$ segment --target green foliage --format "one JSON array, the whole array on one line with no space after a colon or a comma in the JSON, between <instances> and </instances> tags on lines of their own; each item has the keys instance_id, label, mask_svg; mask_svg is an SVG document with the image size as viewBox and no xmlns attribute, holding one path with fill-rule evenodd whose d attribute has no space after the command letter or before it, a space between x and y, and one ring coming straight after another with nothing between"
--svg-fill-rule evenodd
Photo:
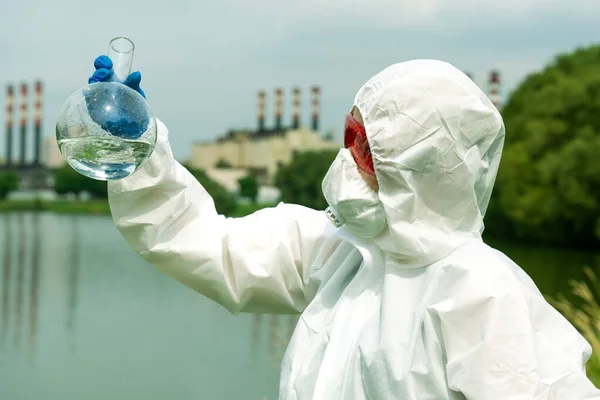
<instances>
[{"instance_id":1,"label":"green foliage","mask_svg":"<svg viewBox=\"0 0 600 400\"><path fill-rule=\"evenodd\" d=\"M232 168L232 165L226 160L221 158L216 164L215 167L218 168L228 169Z\"/></svg>"},{"instance_id":2,"label":"green foliage","mask_svg":"<svg viewBox=\"0 0 600 400\"><path fill-rule=\"evenodd\" d=\"M93 200L84 202L76 201L47 201L36 199L34 200L0 201L0 213L8 212L29 211L45 211L61 214L110 215L110 210L108 202L106 199Z\"/></svg>"},{"instance_id":3,"label":"green foliage","mask_svg":"<svg viewBox=\"0 0 600 400\"><path fill-rule=\"evenodd\" d=\"M228 215L234 211L237 205L236 199L233 194L229 193L227 189L207 176L203 170L199 169L194 169L188 166L185 166L188 170L200 183L211 196L214 201L216 209L219 214Z\"/></svg>"},{"instance_id":4,"label":"green foliage","mask_svg":"<svg viewBox=\"0 0 600 400\"><path fill-rule=\"evenodd\" d=\"M597 277L593 270L587 266L583 269L588 279L583 281L570 280L569 282L573 294L581 301L582 305L576 305L565 297L562 293L555 298L548 295L547 300L569 320L580 332L590 344L593 350L593 354L586 367L588 376L597 387L600 387L600 285Z\"/></svg>"},{"instance_id":5,"label":"green foliage","mask_svg":"<svg viewBox=\"0 0 600 400\"><path fill-rule=\"evenodd\" d=\"M258 183L256 177L252 175L248 175L238 180L238 183L240 187L240 196L250 199L252 203L256 203L258 195L258 189L259 191Z\"/></svg>"},{"instance_id":6,"label":"green foliage","mask_svg":"<svg viewBox=\"0 0 600 400\"><path fill-rule=\"evenodd\" d=\"M78 194L85 191L90 193L93 197L100 198L107 198L107 182L93 179L83 176L68 166L65 166L55 171L55 191L59 194L73 193Z\"/></svg>"},{"instance_id":7,"label":"green foliage","mask_svg":"<svg viewBox=\"0 0 600 400\"><path fill-rule=\"evenodd\" d=\"M327 204L322 194L321 184L325 175L338 152L334 150L316 152L312 151L299 153L294 156L290 164L282 166L278 169L275 180L276 186L281 190L283 202L303 205L315 209L325 209Z\"/></svg>"},{"instance_id":8,"label":"green foliage","mask_svg":"<svg viewBox=\"0 0 600 400\"><path fill-rule=\"evenodd\" d=\"M46 211L58 214L73 214L96 215L110 215L110 210L108 201L104 199L93 200L84 202L74 201L46 201L37 199L35 200L22 200L12 201L0 200L0 213L23 211ZM251 214L261 209L275 206L272 204L258 204L239 204L233 209L225 214L229 217L243 217Z\"/></svg>"},{"instance_id":9,"label":"green foliage","mask_svg":"<svg viewBox=\"0 0 600 400\"><path fill-rule=\"evenodd\" d=\"M491 222L506 218L510 221L510 229L517 238L528 238L555 243L596 246L600 241L600 139L600 45L561 56L543 71L528 76L519 88L514 92L503 110L507 136L495 192L487 225L494 230Z\"/></svg>"},{"instance_id":10,"label":"green foliage","mask_svg":"<svg viewBox=\"0 0 600 400\"><path fill-rule=\"evenodd\" d=\"M12 191L18 189L18 176L14 171L4 172L0 173L0 199L4 199Z\"/></svg>"},{"instance_id":11,"label":"green foliage","mask_svg":"<svg viewBox=\"0 0 600 400\"><path fill-rule=\"evenodd\" d=\"M274 204L264 204L257 203L253 204L240 204L231 212L226 215L229 217L242 217L247 216L255 212L265 208L274 207Z\"/></svg>"}]
</instances>

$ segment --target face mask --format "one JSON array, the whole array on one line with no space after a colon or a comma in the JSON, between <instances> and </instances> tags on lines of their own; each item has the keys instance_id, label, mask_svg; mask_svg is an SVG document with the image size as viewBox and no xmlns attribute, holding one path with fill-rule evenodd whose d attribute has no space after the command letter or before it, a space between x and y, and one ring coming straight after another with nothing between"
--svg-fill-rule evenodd
<instances>
[{"instance_id":1,"label":"face mask","mask_svg":"<svg viewBox=\"0 0 600 400\"><path fill-rule=\"evenodd\" d=\"M348 149L341 149L326 175L322 183L323 194L329 205L326 213L335 226L347 225L350 231L363 238L371 238L377 236L385 226L386 220L384 209L377 194L363 179L351 154Z\"/></svg>"}]
</instances>

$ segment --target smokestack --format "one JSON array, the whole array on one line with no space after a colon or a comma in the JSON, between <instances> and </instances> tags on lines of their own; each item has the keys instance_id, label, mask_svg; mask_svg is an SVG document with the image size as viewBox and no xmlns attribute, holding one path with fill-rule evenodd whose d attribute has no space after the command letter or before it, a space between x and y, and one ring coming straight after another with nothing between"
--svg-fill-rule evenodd
<instances>
[{"instance_id":1,"label":"smokestack","mask_svg":"<svg viewBox=\"0 0 600 400\"><path fill-rule=\"evenodd\" d=\"M282 129L282 116L283 94L283 90L279 88L278 87L275 91L275 129L278 131Z\"/></svg>"},{"instance_id":2,"label":"smokestack","mask_svg":"<svg viewBox=\"0 0 600 400\"><path fill-rule=\"evenodd\" d=\"M293 91L293 124L292 122L293 129L299 129L300 125L300 119L301 97L301 92L300 88L294 88Z\"/></svg>"},{"instance_id":3,"label":"smokestack","mask_svg":"<svg viewBox=\"0 0 600 400\"><path fill-rule=\"evenodd\" d=\"M491 71L488 86L488 95L490 99L496 108L500 109L501 105L500 90L501 83L499 71Z\"/></svg>"},{"instance_id":4,"label":"smokestack","mask_svg":"<svg viewBox=\"0 0 600 400\"><path fill-rule=\"evenodd\" d=\"M6 120L6 165L9 166L12 164L13 130L13 121L14 99L14 88L11 84L7 86L6 101L6 113L7 111Z\"/></svg>"},{"instance_id":5,"label":"smokestack","mask_svg":"<svg viewBox=\"0 0 600 400\"><path fill-rule=\"evenodd\" d=\"M41 128L42 106L42 81L36 81L35 86L34 109L34 132L35 136L34 143L35 146L34 151L34 165L40 165L41 139Z\"/></svg>"},{"instance_id":6,"label":"smokestack","mask_svg":"<svg viewBox=\"0 0 600 400\"><path fill-rule=\"evenodd\" d=\"M26 160L26 146L27 142L26 137L27 124L28 112L27 108L28 104L28 88L26 83L21 83L21 104L20 108L21 112L20 131L21 146L20 151L20 164L25 166Z\"/></svg>"},{"instance_id":7,"label":"smokestack","mask_svg":"<svg viewBox=\"0 0 600 400\"><path fill-rule=\"evenodd\" d=\"M265 104L266 92L262 90L258 92L258 132L263 132L265 129Z\"/></svg>"},{"instance_id":8,"label":"smokestack","mask_svg":"<svg viewBox=\"0 0 600 400\"><path fill-rule=\"evenodd\" d=\"M318 86L313 86L311 90L312 92L312 105L313 109L312 114L312 130L317 131L318 131L319 123L319 105L320 101L319 97L320 93L320 87Z\"/></svg>"}]
</instances>

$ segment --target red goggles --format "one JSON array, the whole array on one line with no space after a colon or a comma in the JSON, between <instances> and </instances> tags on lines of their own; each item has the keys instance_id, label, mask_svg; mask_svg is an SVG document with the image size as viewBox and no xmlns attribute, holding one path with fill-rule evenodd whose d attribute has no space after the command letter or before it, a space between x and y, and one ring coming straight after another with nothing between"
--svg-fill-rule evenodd
<instances>
[{"instance_id":1,"label":"red goggles","mask_svg":"<svg viewBox=\"0 0 600 400\"><path fill-rule=\"evenodd\" d=\"M371 175L376 176L371 153L367 138L366 131L364 127L354 119L351 113L346 116L344 132L344 142L345 148L349 149L358 167L365 172Z\"/></svg>"}]
</instances>

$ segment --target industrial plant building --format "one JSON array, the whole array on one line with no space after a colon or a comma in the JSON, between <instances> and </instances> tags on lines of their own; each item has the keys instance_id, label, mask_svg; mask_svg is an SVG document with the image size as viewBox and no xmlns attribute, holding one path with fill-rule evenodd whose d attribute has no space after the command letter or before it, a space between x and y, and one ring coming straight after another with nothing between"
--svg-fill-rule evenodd
<instances>
[{"instance_id":1,"label":"industrial plant building","mask_svg":"<svg viewBox=\"0 0 600 400\"><path fill-rule=\"evenodd\" d=\"M275 89L275 123L273 127L265 127L265 106L266 92L261 90L258 94L258 127L254 130L231 130L223 136L212 142L193 144L191 157L189 163L192 167L206 170L209 176L217 174L215 170L227 168L235 170L243 170L251 173L256 176L263 185L271 183L279 165L289 163L295 152L327 150L335 150L342 147L342 143L336 141L331 137L324 137L318 132L319 126L319 100L320 88L316 86L311 88L312 96L312 116L310 128L301 125L300 107L301 103L301 91L298 87L293 90L293 117L290 125L284 126L282 121L283 105L283 89Z\"/></svg>"}]
</instances>

